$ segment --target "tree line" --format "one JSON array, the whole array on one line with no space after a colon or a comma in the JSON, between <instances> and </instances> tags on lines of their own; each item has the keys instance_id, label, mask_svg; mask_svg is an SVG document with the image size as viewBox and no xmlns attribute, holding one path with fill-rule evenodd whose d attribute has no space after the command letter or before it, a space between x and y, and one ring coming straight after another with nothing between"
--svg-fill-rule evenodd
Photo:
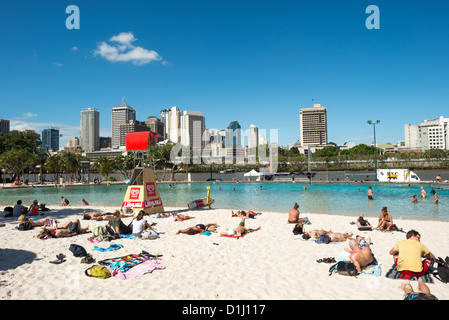
<instances>
[{"instance_id":1,"label":"tree line","mask_svg":"<svg viewBox=\"0 0 449 320\"><path fill-rule=\"evenodd\" d=\"M42 151L40 135L33 132L21 132L14 130L6 134L0 132L0 168L5 172L9 173L23 182L25 174L33 172L51 174L54 181L57 181L57 176L63 173L69 176L71 180L81 180L81 161L90 161L87 157L77 153L61 152L51 155ZM216 170L223 170L231 167L235 168L236 164L179 164L171 162L171 155L174 144L151 146L145 157L145 165L163 172L162 181L167 173L171 174L169 180L173 182L175 173L183 171L187 177L187 172L209 172L213 166ZM339 164L349 160L360 160L369 163L373 161L375 147L362 144L357 145L349 149L340 149L336 144L332 144L314 152L312 156L314 162L325 163L327 169L327 163L334 163L334 169L339 170ZM113 173L121 173L125 179L129 179L136 162L134 154L111 157L101 157L92 163L92 169L98 172L105 180ZM309 159L307 155L300 154L298 148L294 147L289 149L285 148L278 148L278 171L303 171L307 170ZM377 149L377 159L381 161L391 157L401 160L426 159L437 160L441 168L449 168L449 150L432 149L421 153L412 152L406 153L383 154ZM263 165L256 158L256 164L237 165L240 170L256 169Z\"/></svg>"}]
</instances>

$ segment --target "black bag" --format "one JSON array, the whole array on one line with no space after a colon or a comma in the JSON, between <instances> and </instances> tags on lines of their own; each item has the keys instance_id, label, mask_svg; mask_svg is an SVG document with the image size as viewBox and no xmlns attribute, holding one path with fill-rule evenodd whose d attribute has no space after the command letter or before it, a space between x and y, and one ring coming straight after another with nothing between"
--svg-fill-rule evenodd
<instances>
[{"instance_id":1,"label":"black bag","mask_svg":"<svg viewBox=\"0 0 449 320\"><path fill-rule=\"evenodd\" d=\"M17 228L18 230L23 231L30 230L34 228L34 226L30 223L32 222L27 221L26 222L20 223L18 227Z\"/></svg>"},{"instance_id":2,"label":"black bag","mask_svg":"<svg viewBox=\"0 0 449 320\"><path fill-rule=\"evenodd\" d=\"M76 244L71 244L69 248L69 249L73 254L76 257L83 257L87 255L87 251L81 246Z\"/></svg>"},{"instance_id":3,"label":"black bag","mask_svg":"<svg viewBox=\"0 0 449 320\"><path fill-rule=\"evenodd\" d=\"M449 257L448 257L444 260L440 257L433 259L431 263L430 272L433 276L444 283L448 283L449 281Z\"/></svg>"},{"instance_id":4,"label":"black bag","mask_svg":"<svg viewBox=\"0 0 449 320\"><path fill-rule=\"evenodd\" d=\"M299 224L296 224L292 232L293 232L294 235L304 234L302 233L304 232L303 225L298 223Z\"/></svg>"},{"instance_id":5,"label":"black bag","mask_svg":"<svg viewBox=\"0 0 449 320\"><path fill-rule=\"evenodd\" d=\"M338 274L348 276L356 276L357 272L354 264L350 261L340 261L330 267L329 272L330 272L329 276L330 275L332 274L334 270L336 270Z\"/></svg>"}]
</instances>

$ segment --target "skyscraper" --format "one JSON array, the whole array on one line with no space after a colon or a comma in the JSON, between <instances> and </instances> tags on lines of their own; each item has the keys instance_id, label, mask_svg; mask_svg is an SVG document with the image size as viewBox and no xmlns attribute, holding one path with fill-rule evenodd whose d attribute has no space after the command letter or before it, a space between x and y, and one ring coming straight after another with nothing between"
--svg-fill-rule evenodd
<instances>
[{"instance_id":1,"label":"skyscraper","mask_svg":"<svg viewBox=\"0 0 449 320\"><path fill-rule=\"evenodd\" d=\"M301 146L305 147L311 145L317 145L322 146L327 145L327 110L319 104L314 104L313 108L304 108L300 109L300 118Z\"/></svg>"},{"instance_id":2,"label":"skyscraper","mask_svg":"<svg viewBox=\"0 0 449 320\"><path fill-rule=\"evenodd\" d=\"M180 143L186 146L189 146L194 149L201 149L204 145L203 136L205 129L205 119L201 112L195 111L183 111L180 118L181 130L181 138Z\"/></svg>"},{"instance_id":3,"label":"skyscraper","mask_svg":"<svg viewBox=\"0 0 449 320\"><path fill-rule=\"evenodd\" d=\"M82 150L87 151L96 151L100 149L100 141L99 136L100 138L99 121L99 110L92 108L88 108L81 111L81 146Z\"/></svg>"},{"instance_id":4,"label":"skyscraper","mask_svg":"<svg viewBox=\"0 0 449 320\"><path fill-rule=\"evenodd\" d=\"M49 127L51 128L44 129L42 132L41 137L42 145L46 147L49 150L54 151L58 151L59 149L59 128Z\"/></svg>"},{"instance_id":5,"label":"skyscraper","mask_svg":"<svg viewBox=\"0 0 449 320\"><path fill-rule=\"evenodd\" d=\"M111 128L112 134L112 148L118 148L120 145L120 124L127 124L131 120L136 121L136 112L131 106L127 105L124 98L122 100L122 105L115 106L112 110Z\"/></svg>"},{"instance_id":6,"label":"skyscraper","mask_svg":"<svg viewBox=\"0 0 449 320\"><path fill-rule=\"evenodd\" d=\"M249 149L254 148L256 148L259 144L259 138L258 127L254 125L251 124L249 130L249 134L248 147Z\"/></svg>"},{"instance_id":7,"label":"skyscraper","mask_svg":"<svg viewBox=\"0 0 449 320\"><path fill-rule=\"evenodd\" d=\"M0 133L9 133L10 131L10 120L0 119Z\"/></svg>"}]
</instances>

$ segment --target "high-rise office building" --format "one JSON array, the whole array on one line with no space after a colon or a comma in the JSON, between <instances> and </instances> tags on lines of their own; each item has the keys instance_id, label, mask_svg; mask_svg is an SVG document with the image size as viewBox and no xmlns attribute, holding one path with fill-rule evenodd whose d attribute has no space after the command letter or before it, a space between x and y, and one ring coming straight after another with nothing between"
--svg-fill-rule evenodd
<instances>
[{"instance_id":1,"label":"high-rise office building","mask_svg":"<svg viewBox=\"0 0 449 320\"><path fill-rule=\"evenodd\" d=\"M160 138L158 137L154 138L153 144L156 144L164 139L164 131L165 133L164 123L158 118L154 116L149 116L145 122L146 126L153 132L157 133L162 137Z\"/></svg>"},{"instance_id":2,"label":"high-rise office building","mask_svg":"<svg viewBox=\"0 0 449 320\"><path fill-rule=\"evenodd\" d=\"M228 126L226 130L225 147L226 145L226 158L234 158L243 159L244 154L244 150L241 144L242 143L241 138L241 127L238 121L232 121Z\"/></svg>"},{"instance_id":3,"label":"high-rise office building","mask_svg":"<svg viewBox=\"0 0 449 320\"><path fill-rule=\"evenodd\" d=\"M60 135L59 132L59 128L50 127L50 128L45 129L42 131L41 138L42 145L51 151L58 151L59 149L59 139Z\"/></svg>"},{"instance_id":4,"label":"high-rise office building","mask_svg":"<svg viewBox=\"0 0 449 320\"><path fill-rule=\"evenodd\" d=\"M88 108L81 111L81 146L82 150L87 151L96 151L100 149L100 141L99 136L100 138L99 119L99 110L92 108Z\"/></svg>"},{"instance_id":5,"label":"high-rise office building","mask_svg":"<svg viewBox=\"0 0 449 320\"><path fill-rule=\"evenodd\" d=\"M248 149L255 148L259 145L259 138L258 127L254 125L251 124L249 130Z\"/></svg>"},{"instance_id":6,"label":"high-rise office building","mask_svg":"<svg viewBox=\"0 0 449 320\"><path fill-rule=\"evenodd\" d=\"M327 145L327 112L326 108L321 106L321 104L314 104L313 108L304 108L300 109L300 118L301 146L317 145L322 146Z\"/></svg>"},{"instance_id":7,"label":"high-rise office building","mask_svg":"<svg viewBox=\"0 0 449 320\"><path fill-rule=\"evenodd\" d=\"M111 130L112 132L112 148L118 148L120 145L120 124L127 124L131 120L136 121L136 111L130 106L126 104L125 99L122 99L122 105L119 105L112 108Z\"/></svg>"},{"instance_id":8,"label":"high-rise office building","mask_svg":"<svg viewBox=\"0 0 449 320\"><path fill-rule=\"evenodd\" d=\"M126 146L126 134L129 133L135 132L150 131L150 128L146 126L147 125L143 122L134 120L130 120L129 122L124 124L120 124L120 131L119 129L120 135L120 139L119 146Z\"/></svg>"},{"instance_id":9,"label":"high-rise office building","mask_svg":"<svg viewBox=\"0 0 449 320\"><path fill-rule=\"evenodd\" d=\"M164 131L162 135L160 135L164 138L162 139L165 140L169 139L170 127L169 114L170 116L170 109L165 109L160 111L160 121L163 123L164 127Z\"/></svg>"},{"instance_id":10,"label":"high-rise office building","mask_svg":"<svg viewBox=\"0 0 449 320\"><path fill-rule=\"evenodd\" d=\"M10 120L0 119L0 133L9 133L10 131Z\"/></svg>"},{"instance_id":11,"label":"high-rise office building","mask_svg":"<svg viewBox=\"0 0 449 320\"><path fill-rule=\"evenodd\" d=\"M182 145L189 146L195 149L202 149L205 143L203 139L203 135L205 130L205 119L201 112L195 111L183 111L180 117L180 123L181 127L180 141Z\"/></svg>"}]
</instances>

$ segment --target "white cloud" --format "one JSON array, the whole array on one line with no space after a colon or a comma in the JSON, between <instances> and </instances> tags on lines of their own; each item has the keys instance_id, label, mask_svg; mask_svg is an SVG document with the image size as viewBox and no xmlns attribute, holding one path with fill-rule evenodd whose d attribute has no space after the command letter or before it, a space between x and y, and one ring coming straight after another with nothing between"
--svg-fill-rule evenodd
<instances>
[{"instance_id":1,"label":"white cloud","mask_svg":"<svg viewBox=\"0 0 449 320\"><path fill-rule=\"evenodd\" d=\"M26 112L28 113L23 113L22 116L24 117L18 117L15 119L27 119L35 117L37 117L37 114L36 114L30 112Z\"/></svg>"},{"instance_id":2,"label":"white cloud","mask_svg":"<svg viewBox=\"0 0 449 320\"><path fill-rule=\"evenodd\" d=\"M59 68L60 67L64 66L63 65L63 64L59 62L55 62L54 65Z\"/></svg>"},{"instance_id":3,"label":"white cloud","mask_svg":"<svg viewBox=\"0 0 449 320\"><path fill-rule=\"evenodd\" d=\"M124 32L113 36L109 40L110 44L106 42L101 42L94 51L94 55L99 55L109 61L114 62L130 62L139 66L155 61L161 61L162 57L154 50L149 50L139 46L134 46L133 43L137 40L131 32Z\"/></svg>"},{"instance_id":4,"label":"white cloud","mask_svg":"<svg viewBox=\"0 0 449 320\"><path fill-rule=\"evenodd\" d=\"M71 49L71 51L75 51L79 50L79 48L75 46L74 45Z\"/></svg>"}]
</instances>

